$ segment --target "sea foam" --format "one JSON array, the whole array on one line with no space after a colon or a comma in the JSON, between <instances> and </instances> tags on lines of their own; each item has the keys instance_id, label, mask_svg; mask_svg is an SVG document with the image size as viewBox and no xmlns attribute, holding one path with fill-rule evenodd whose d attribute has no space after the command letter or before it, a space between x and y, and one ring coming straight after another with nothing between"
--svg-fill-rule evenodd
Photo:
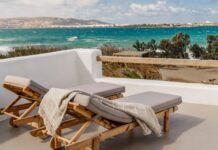
<instances>
[{"instance_id":1,"label":"sea foam","mask_svg":"<svg viewBox=\"0 0 218 150\"><path fill-rule=\"evenodd\" d=\"M15 40L16 39L10 38L0 38L0 42L10 42Z\"/></svg>"},{"instance_id":2,"label":"sea foam","mask_svg":"<svg viewBox=\"0 0 218 150\"><path fill-rule=\"evenodd\" d=\"M67 38L67 41L72 42L76 40L77 39L79 38L76 36L71 37Z\"/></svg>"},{"instance_id":3,"label":"sea foam","mask_svg":"<svg viewBox=\"0 0 218 150\"><path fill-rule=\"evenodd\" d=\"M0 46L0 54L3 55L7 55L8 53L9 52L15 50L11 47L7 46Z\"/></svg>"}]
</instances>

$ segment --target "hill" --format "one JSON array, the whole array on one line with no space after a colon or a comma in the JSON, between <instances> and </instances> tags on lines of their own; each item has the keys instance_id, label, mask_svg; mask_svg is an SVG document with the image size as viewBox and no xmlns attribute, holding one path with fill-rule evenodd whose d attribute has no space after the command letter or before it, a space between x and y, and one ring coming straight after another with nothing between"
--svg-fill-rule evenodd
<instances>
[{"instance_id":1,"label":"hill","mask_svg":"<svg viewBox=\"0 0 218 150\"><path fill-rule=\"evenodd\" d=\"M52 28L77 27L84 27L107 26L111 26L111 24L96 20L85 20L70 18L66 18L48 17L35 17L33 18L8 18L0 19L0 28Z\"/></svg>"}]
</instances>

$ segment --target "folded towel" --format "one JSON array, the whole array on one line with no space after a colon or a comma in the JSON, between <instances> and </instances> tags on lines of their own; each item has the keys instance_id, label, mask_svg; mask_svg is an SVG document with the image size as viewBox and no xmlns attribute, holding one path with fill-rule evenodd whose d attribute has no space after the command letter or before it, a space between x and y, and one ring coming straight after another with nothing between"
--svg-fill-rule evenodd
<instances>
[{"instance_id":1,"label":"folded towel","mask_svg":"<svg viewBox=\"0 0 218 150\"><path fill-rule=\"evenodd\" d=\"M158 136L162 135L161 134L161 128L157 118L152 108L143 104L129 103L124 102L110 101L105 98L95 95L90 94L83 91L75 90L69 90L52 88L49 91L44 97L41 102L39 108L39 113L40 115L43 119L48 133L52 135L55 135L57 130L61 123L67 110L67 108L69 101L73 101L77 94L81 94L83 95L90 96L90 100L100 101L103 104L108 106L109 107L122 111L128 114L134 118L140 126L142 129L144 134L146 135L151 134L151 130L152 131Z\"/></svg>"}]
</instances>

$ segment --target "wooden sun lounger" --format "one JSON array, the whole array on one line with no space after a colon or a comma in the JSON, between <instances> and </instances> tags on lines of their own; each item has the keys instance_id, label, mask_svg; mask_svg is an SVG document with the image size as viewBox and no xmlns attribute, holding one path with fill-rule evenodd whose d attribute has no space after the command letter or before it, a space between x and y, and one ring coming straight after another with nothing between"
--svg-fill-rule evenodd
<instances>
[{"instance_id":1,"label":"wooden sun lounger","mask_svg":"<svg viewBox=\"0 0 218 150\"><path fill-rule=\"evenodd\" d=\"M104 117L90 110L85 106L83 106L77 102L69 102L67 114L72 115L72 119L62 122L60 126L56 131L56 135L51 138L50 145L53 149L57 149L63 146L67 150L74 150L86 148L94 150L100 150L100 143L105 140L128 131L132 131L135 128L139 126L134 120L126 123L117 121L112 120ZM172 95L168 95L159 93L150 92L145 92L140 94L135 95L124 98L118 99L118 101L127 101L132 100L132 101L136 100L136 104L137 103L142 100L144 100L143 104L148 104L154 109L156 114L158 118L163 118L163 131L168 132L170 128L170 114L178 110L177 106L182 102L180 97L176 97ZM81 136L92 123L96 124L103 127L107 130L99 134L95 135L90 138L83 140L80 139ZM62 135L64 129L81 124L81 126L78 130L70 139L63 136ZM41 128L33 130L29 133L36 137L41 136L48 134L45 127L41 127ZM160 97L157 96L150 101L150 100L143 99L143 96L148 98L154 97L152 96L158 93ZM161 96L166 96L161 101ZM133 99L137 97L138 99ZM101 109L104 110L106 109Z\"/></svg>"},{"instance_id":2,"label":"wooden sun lounger","mask_svg":"<svg viewBox=\"0 0 218 150\"><path fill-rule=\"evenodd\" d=\"M32 111L38 107L40 103L42 98L48 90L42 86L35 82L29 79L24 78L15 76L7 76L2 86L17 95L17 96L14 100L13 99L9 105L2 109L0 109L0 115L4 115L3 114L7 115L11 117L10 121L10 125L14 127L26 124L31 126L35 128L39 128L43 125L43 121L39 115L31 115ZM126 89L122 86L106 83L102 83L98 82L100 83L94 83L78 86L72 88L77 89L79 89L102 96L112 100L112 99L116 99L124 96L122 94L125 90ZM27 101L26 103L18 104L21 99L23 99Z\"/></svg>"}]
</instances>

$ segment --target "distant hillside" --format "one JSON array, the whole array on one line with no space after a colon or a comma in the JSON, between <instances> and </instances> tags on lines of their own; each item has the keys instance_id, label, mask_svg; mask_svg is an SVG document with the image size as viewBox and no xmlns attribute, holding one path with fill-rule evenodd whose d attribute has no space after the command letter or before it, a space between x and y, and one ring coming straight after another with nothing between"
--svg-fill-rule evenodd
<instances>
[{"instance_id":1,"label":"distant hillside","mask_svg":"<svg viewBox=\"0 0 218 150\"><path fill-rule=\"evenodd\" d=\"M192 27L207 26L218 26L218 23L216 22L197 22L195 23L185 23L169 24L141 24L125 25L119 25L118 27L136 28L167 28L182 27Z\"/></svg>"},{"instance_id":2,"label":"distant hillside","mask_svg":"<svg viewBox=\"0 0 218 150\"><path fill-rule=\"evenodd\" d=\"M46 28L65 27L78 27L82 26L86 27L93 26L110 26L111 24L103 22L96 20L83 20L71 18L65 18L47 17L36 17L32 18L10 18L0 19L0 28Z\"/></svg>"}]
</instances>

